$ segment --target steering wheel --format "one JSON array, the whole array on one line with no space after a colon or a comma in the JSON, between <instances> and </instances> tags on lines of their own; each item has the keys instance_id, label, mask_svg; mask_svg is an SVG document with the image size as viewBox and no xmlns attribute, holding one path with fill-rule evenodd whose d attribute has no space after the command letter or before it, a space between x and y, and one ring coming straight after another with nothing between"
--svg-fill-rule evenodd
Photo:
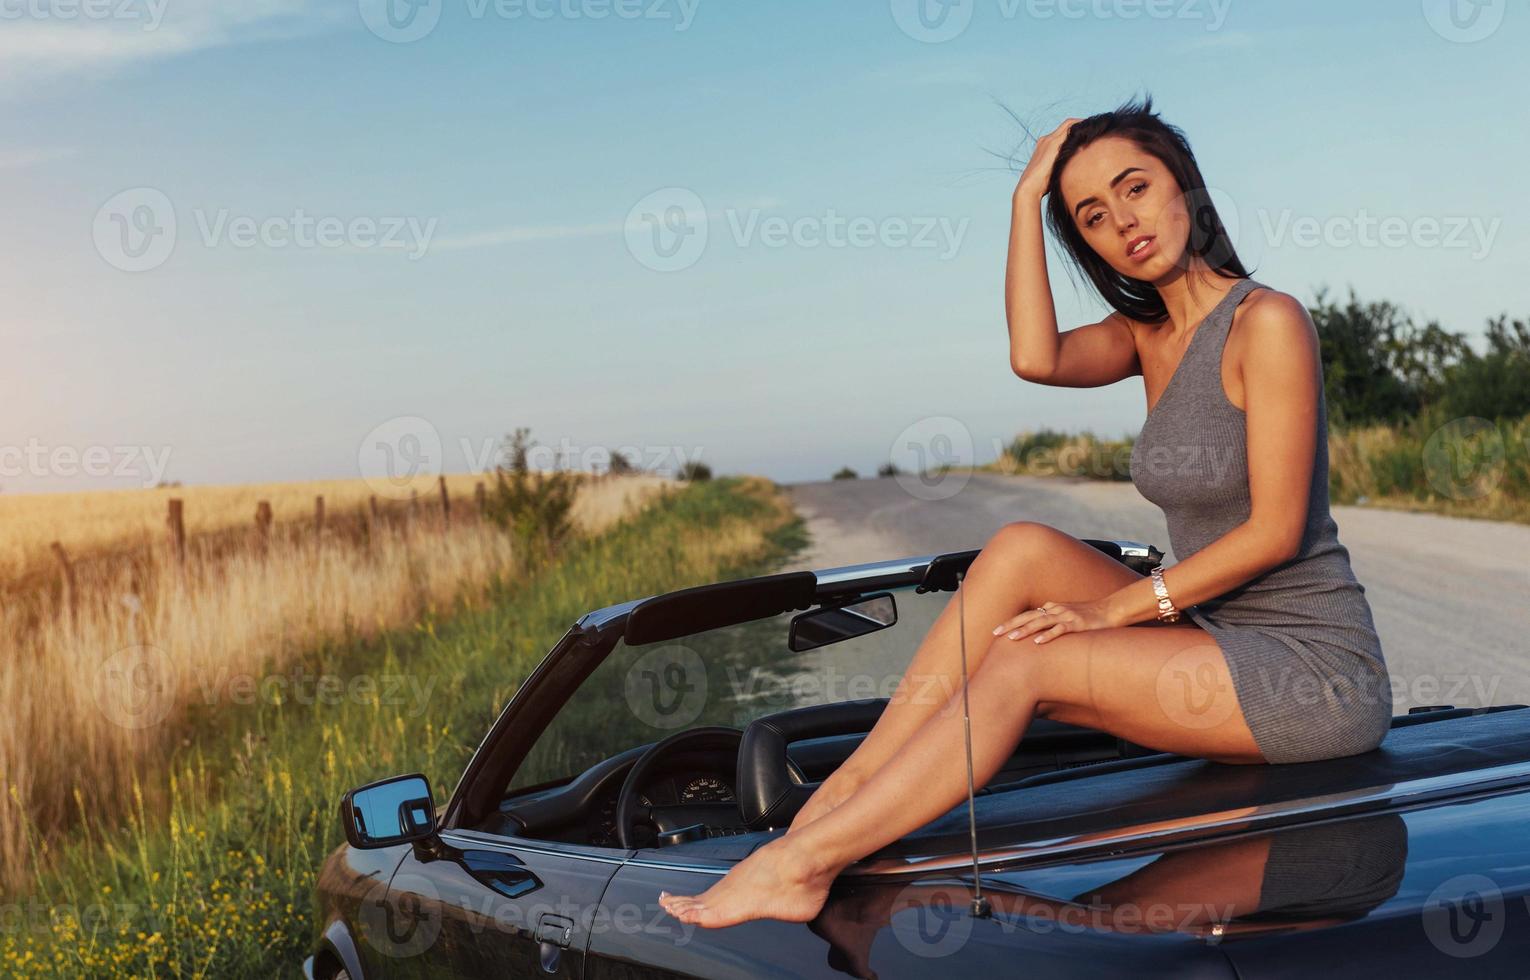
<instances>
[{"instance_id":1,"label":"steering wheel","mask_svg":"<svg viewBox=\"0 0 1530 980\"><path fill-rule=\"evenodd\" d=\"M725 726L706 726L673 733L651 746L628 771L618 795L615 818L617 839L622 848L633 849L637 847L631 829L635 820L645 820L661 834L699 824L709 828L715 827L741 830L739 805L736 801L723 802L684 803L651 806L638 803L639 788L671 753L682 749L721 751L738 760L743 734L739 729ZM801 783L804 774L788 761L789 770L782 778Z\"/></svg>"},{"instance_id":2,"label":"steering wheel","mask_svg":"<svg viewBox=\"0 0 1530 980\"><path fill-rule=\"evenodd\" d=\"M788 742L818 737L870 732L888 703L888 698L873 698L796 708L755 719L744 731L738 750L738 807L747 829L758 830L787 825L817 788L819 783L805 783L787 754Z\"/></svg>"}]
</instances>

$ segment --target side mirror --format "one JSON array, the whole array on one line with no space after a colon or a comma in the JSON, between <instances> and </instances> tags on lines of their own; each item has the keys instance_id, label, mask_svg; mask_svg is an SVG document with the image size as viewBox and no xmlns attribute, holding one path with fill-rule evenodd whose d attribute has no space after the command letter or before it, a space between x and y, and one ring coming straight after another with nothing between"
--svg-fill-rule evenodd
<instances>
[{"instance_id":1,"label":"side mirror","mask_svg":"<svg viewBox=\"0 0 1530 980\"><path fill-rule=\"evenodd\" d=\"M351 846L361 849L379 848L404 843L427 840L436 834L435 810L428 781L422 773L384 779L349 791L340 800L340 813L347 840Z\"/></svg>"},{"instance_id":2,"label":"side mirror","mask_svg":"<svg viewBox=\"0 0 1530 980\"><path fill-rule=\"evenodd\" d=\"M814 609L797 615L791 621L788 640L789 649L797 653L864 635L889 627L897 622L897 613L893 596L886 592L859 599L844 605Z\"/></svg>"}]
</instances>

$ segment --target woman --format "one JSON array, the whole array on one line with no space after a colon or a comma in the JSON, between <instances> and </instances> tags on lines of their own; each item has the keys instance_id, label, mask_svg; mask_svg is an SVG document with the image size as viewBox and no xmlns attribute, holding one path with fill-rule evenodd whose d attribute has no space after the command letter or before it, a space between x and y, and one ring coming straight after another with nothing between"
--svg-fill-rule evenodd
<instances>
[{"instance_id":1,"label":"woman","mask_svg":"<svg viewBox=\"0 0 1530 980\"><path fill-rule=\"evenodd\" d=\"M1301 301L1250 280L1235 253L1183 134L1159 119L1148 101L1065 124L1040 140L1014 191L1006 296L1013 369L1026 380L1067 387L1097 387L1142 374L1149 412L1132 454L1131 477L1142 494L1163 508L1177 565L1146 577L1053 527L1020 521L999 529L971 565L962 584L968 623L994 633L968 651L973 778L982 786L1001 768L1035 715L1099 729L1149 747L1232 764L1300 762L1375 749L1391 726L1391 686L1369 608L1329 512L1326 408L1316 331ZM684 921L714 928L762 916L805 922L818 913L839 870L948 811L966 797L966 767L950 764L964 743L955 596L927 635L879 722L845 763L816 791L784 836L765 844L701 896L660 896L664 909ZM1056 236L1116 313L1058 336L1043 248L1042 208ZM913 692L957 692L939 700Z\"/></svg>"}]
</instances>

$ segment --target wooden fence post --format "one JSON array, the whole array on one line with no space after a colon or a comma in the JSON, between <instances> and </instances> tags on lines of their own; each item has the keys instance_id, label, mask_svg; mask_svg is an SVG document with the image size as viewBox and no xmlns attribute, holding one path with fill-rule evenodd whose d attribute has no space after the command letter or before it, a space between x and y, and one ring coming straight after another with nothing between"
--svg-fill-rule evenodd
<instances>
[{"instance_id":1,"label":"wooden fence post","mask_svg":"<svg viewBox=\"0 0 1530 980\"><path fill-rule=\"evenodd\" d=\"M259 500L256 505L255 522L259 550L264 555L269 549L270 535L273 516L271 506L267 500Z\"/></svg>"},{"instance_id":2,"label":"wooden fence post","mask_svg":"<svg viewBox=\"0 0 1530 980\"><path fill-rule=\"evenodd\" d=\"M324 530L325 516L325 507L323 494L315 496L315 532L316 540L321 538Z\"/></svg>"},{"instance_id":3,"label":"wooden fence post","mask_svg":"<svg viewBox=\"0 0 1530 980\"><path fill-rule=\"evenodd\" d=\"M485 518L487 509L486 488L483 481L478 481L475 486L475 498L479 519Z\"/></svg>"},{"instance_id":4,"label":"wooden fence post","mask_svg":"<svg viewBox=\"0 0 1530 980\"><path fill-rule=\"evenodd\" d=\"M449 526L450 520L450 503L447 485L444 475L437 478L438 479L443 529Z\"/></svg>"},{"instance_id":5,"label":"wooden fence post","mask_svg":"<svg viewBox=\"0 0 1530 980\"><path fill-rule=\"evenodd\" d=\"M177 563L184 567L186 552L183 507L183 500L179 498L169 498L168 505L167 524L169 529L174 553Z\"/></svg>"},{"instance_id":6,"label":"wooden fence post","mask_svg":"<svg viewBox=\"0 0 1530 980\"><path fill-rule=\"evenodd\" d=\"M77 625L78 615L78 595L76 579L74 570L65 550L60 542L55 540L51 544L51 549L60 567L62 580L62 589L64 605L67 609L71 625Z\"/></svg>"}]
</instances>

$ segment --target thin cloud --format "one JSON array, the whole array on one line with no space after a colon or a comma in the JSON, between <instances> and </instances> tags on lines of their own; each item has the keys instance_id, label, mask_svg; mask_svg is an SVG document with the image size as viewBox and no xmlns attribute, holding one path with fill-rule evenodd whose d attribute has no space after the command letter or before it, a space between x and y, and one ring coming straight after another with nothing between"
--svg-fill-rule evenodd
<instances>
[{"instance_id":1,"label":"thin cloud","mask_svg":"<svg viewBox=\"0 0 1530 980\"><path fill-rule=\"evenodd\" d=\"M35 148L0 148L0 170L15 170L29 168L71 156L74 151L68 148L55 148L37 147Z\"/></svg>"},{"instance_id":2,"label":"thin cloud","mask_svg":"<svg viewBox=\"0 0 1530 980\"><path fill-rule=\"evenodd\" d=\"M607 221L594 223L561 225L535 225L529 224L511 225L453 236L437 237L429 245L429 252L466 250L532 243L626 234L625 221ZM725 210L708 209L707 216L709 222L724 221L730 212L776 209L784 203L778 198L763 197L746 201Z\"/></svg>"},{"instance_id":3,"label":"thin cloud","mask_svg":"<svg viewBox=\"0 0 1530 980\"><path fill-rule=\"evenodd\" d=\"M453 251L558 240L592 237L623 233L624 225L619 222L577 225L513 225L456 236L439 238L430 244L430 251Z\"/></svg>"},{"instance_id":4,"label":"thin cloud","mask_svg":"<svg viewBox=\"0 0 1530 980\"><path fill-rule=\"evenodd\" d=\"M110 4L111 17L62 19L49 13L51 7L27 5L23 16L7 20L0 34L0 82L10 86L65 77L103 77L131 66L166 59L209 48L306 36L343 25L356 17L354 5L332 0L134 0Z\"/></svg>"},{"instance_id":5,"label":"thin cloud","mask_svg":"<svg viewBox=\"0 0 1530 980\"><path fill-rule=\"evenodd\" d=\"M1175 49L1177 53L1187 53L1207 50L1245 48L1253 45L1256 39L1252 33L1245 31L1219 31L1206 33L1179 44Z\"/></svg>"}]
</instances>

